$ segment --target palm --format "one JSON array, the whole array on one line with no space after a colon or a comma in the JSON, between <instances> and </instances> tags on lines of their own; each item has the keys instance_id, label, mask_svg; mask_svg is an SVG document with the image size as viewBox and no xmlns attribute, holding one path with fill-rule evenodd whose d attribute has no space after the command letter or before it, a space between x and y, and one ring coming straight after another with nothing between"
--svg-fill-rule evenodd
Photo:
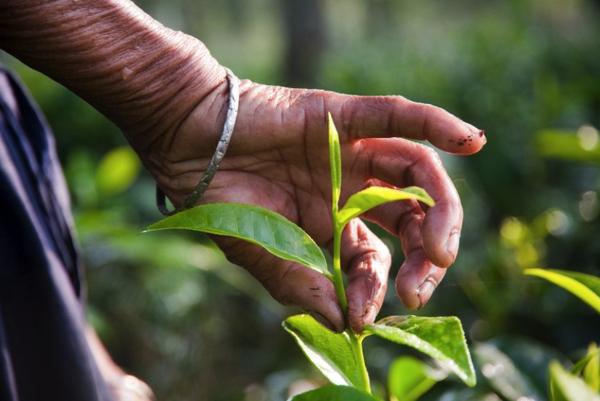
<instances>
[{"instance_id":1,"label":"palm","mask_svg":"<svg viewBox=\"0 0 600 401\"><path fill-rule=\"evenodd\" d=\"M273 210L300 224L320 245L327 245L332 236L330 209L331 190L327 143L326 113L331 112L341 132L343 171L342 199L375 181L394 186L423 185L441 204L432 224L425 223L424 230L437 230L445 223L441 235L448 236L451 229L460 229L462 214L456 193L435 156L424 146L392 136L401 135L427 139L457 153L471 153L480 149L483 143L469 126L443 111L397 98L358 98L327 92L264 86L244 81L238 117L230 149L201 202L236 202L256 204ZM309 269L278 259L255 246L231 239L216 238L229 259L249 270L281 302L301 305L339 328L343 323L331 283ZM357 329L375 317L383 299L390 260L388 249L357 219L344 234L345 249L342 257L350 277L348 292L350 305L350 323ZM446 248L439 250L434 237L430 249L421 229L425 212L417 203L409 202L401 206L377 208L368 217L399 237L408 259L414 254L412 265L402 270L418 281L434 277L437 284L446 268L456 255L447 255ZM203 120L216 102L215 98L208 106L200 105L184 123L169 151L169 158L175 161L170 173L178 179L168 195L178 203L191 190L214 149L201 134L219 132L218 123L207 123ZM403 293L402 286L414 284L405 280L396 286L405 303L414 307L426 300ZM437 115L418 116L423 110ZM440 132L444 127L450 128L450 133ZM405 107L401 113L393 107Z\"/></svg>"},{"instance_id":2,"label":"palm","mask_svg":"<svg viewBox=\"0 0 600 401\"><path fill-rule=\"evenodd\" d=\"M304 228L321 246L331 239L330 211L331 205L331 185L329 171L327 132L323 110L311 110L311 104L299 103L283 109L281 105L275 104L260 107L260 113L252 112L253 121L246 117L249 111L242 109L235 132L236 137L220 170L219 179L207 194L206 201L234 201L257 204L277 211ZM355 192L366 175L359 166L353 165L353 172L346 168L344 176L344 190L348 193ZM344 160L355 160L354 152L350 146L344 146ZM226 185L218 185L221 180ZM291 117L277 118L282 115Z\"/></svg>"}]
</instances>

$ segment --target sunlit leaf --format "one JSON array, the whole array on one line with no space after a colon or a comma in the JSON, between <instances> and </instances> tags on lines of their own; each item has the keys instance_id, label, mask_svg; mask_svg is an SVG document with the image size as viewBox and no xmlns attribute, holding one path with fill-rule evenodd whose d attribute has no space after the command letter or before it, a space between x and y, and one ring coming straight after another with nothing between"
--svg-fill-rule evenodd
<instances>
[{"instance_id":1,"label":"sunlit leaf","mask_svg":"<svg viewBox=\"0 0 600 401\"><path fill-rule=\"evenodd\" d=\"M444 379L447 375L444 371L436 370L425 363L412 357L405 356L396 359L392 363L388 372L388 386L390 397L390 401L414 401L424 394L437 382Z\"/></svg>"},{"instance_id":2,"label":"sunlit leaf","mask_svg":"<svg viewBox=\"0 0 600 401\"><path fill-rule=\"evenodd\" d=\"M579 135L575 132L554 130L545 130L537 133L536 138L536 143L538 151L542 156L567 160L600 164L600 147L597 139L587 140L585 135Z\"/></svg>"},{"instance_id":3,"label":"sunlit leaf","mask_svg":"<svg viewBox=\"0 0 600 401\"><path fill-rule=\"evenodd\" d=\"M442 317L423 317L409 315L411 316L393 316L387 317L365 328L367 334L374 334L390 341L409 346L422 352L431 357L444 368L456 374L467 386L473 386L477 383L475 373L460 320L454 316Z\"/></svg>"},{"instance_id":4,"label":"sunlit leaf","mask_svg":"<svg viewBox=\"0 0 600 401\"><path fill-rule=\"evenodd\" d=\"M595 391L600 393L600 356L598 352L598 348L595 343L590 346L588 353L593 356L590 360L586 365L583 371L583 378L587 385Z\"/></svg>"},{"instance_id":5,"label":"sunlit leaf","mask_svg":"<svg viewBox=\"0 0 600 401\"><path fill-rule=\"evenodd\" d=\"M581 375L584 369L588 362L589 362L594 358L600 356L598 351L599 351L596 345L592 344L588 350L585 356L575 363L570 372L571 374L576 375ZM592 345L595 347L592 353Z\"/></svg>"},{"instance_id":6,"label":"sunlit leaf","mask_svg":"<svg viewBox=\"0 0 600 401\"><path fill-rule=\"evenodd\" d=\"M329 153L330 169L332 189L332 210L337 211L341 189L342 179L341 154L339 136L332 117L330 113L328 113L328 133Z\"/></svg>"},{"instance_id":7,"label":"sunlit leaf","mask_svg":"<svg viewBox=\"0 0 600 401\"><path fill-rule=\"evenodd\" d=\"M347 332L336 333L326 328L309 315L303 314L289 317L283 322L283 326L295 339L302 350L310 361L334 384L351 386L365 390L369 388L368 378L363 377L361 370L361 362L353 349L351 340Z\"/></svg>"},{"instance_id":8,"label":"sunlit leaf","mask_svg":"<svg viewBox=\"0 0 600 401\"><path fill-rule=\"evenodd\" d=\"M379 401L378 399L360 390L347 386L333 385L329 385L324 387L294 396L288 401Z\"/></svg>"},{"instance_id":9,"label":"sunlit leaf","mask_svg":"<svg viewBox=\"0 0 600 401\"><path fill-rule=\"evenodd\" d=\"M600 395L594 393L594 392L591 388L587 386L583 380L569 373L557 362L552 362L550 366L550 385L551 401L600 401Z\"/></svg>"},{"instance_id":10,"label":"sunlit leaf","mask_svg":"<svg viewBox=\"0 0 600 401\"><path fill-rule=\"evenodd\" d=\"M575 375L581 375L588 386L597 392L600 392L600 350L596 344L591 343L586 354L582 359L577 362L571 370L571 373Z\"/></svg>"},{"instance_id":11,"label":"sunlit leaf","mask_svg":"<svg viewBox=\"0 0 600 401\"><path fill-rule=\"evenodd\" d=\"M391 202L412 199L422 202L430 206L434 205L433 199L428 195L426 191L418 187L408 187L400 190L391 188L372 186L352 195L348 200L343 208L339 211L337 219L340 225L345 225L352 219L369 210L377 206Z\"/></svg>"},{"instance_id":12,"label":"sunlit leaf","mask_svg":"<svg viewBox=\"0 0 600 401\"><path fill-rule=\"evenodd\" d=\"M474 354L483 375L487 380L493 389L504 398L511 401L534 400L541 400L542 398L528 378L518 369L508 356L498 349L495 345L489 344L480 344L475 347Z\"/></svg>"},{"instance_id":13,"label":"sunlit leaf","mask_svg":"<svg viewBox=\"0 0 600 401\"><path fill-rule=\"evenodd\" d=\"M286 260L294 261L330 276L325 258L321 250L308 234L295 224L284 217L270 210L252 205L229 203L214 203L199 206L177 213L151 225L146 231L152 231L174 229L198 231L218 235L234 237L259 245L274 255Z\"/></svg>"},{"instance_id":14,"label":"sunlit leaf","mask_svg":"<svg viewBox=\"0 0 600 401\"><path fill-rule=\"evenodd\" d=\"M600 278L586 274L577 272L558 270L551 270L535 268L533 269L527 269L523 272L527 275L543 278L565 289L581 299L595 309L600 314Z\"/></svg>"},{"instance_id":15,"label":"sunlit leaf","mask_svg":"<svg viewBox=\"0 0 600 401\"><path fill-rule=\"evenodd\" d=\"M136 178L140 169L140 164L136 155L130 147L120 147L112 150L104 156L99 165L96 174L96 184L98 189L102 194L111 195L121 192L129 188Z\"/></svg>"}]
</instances>

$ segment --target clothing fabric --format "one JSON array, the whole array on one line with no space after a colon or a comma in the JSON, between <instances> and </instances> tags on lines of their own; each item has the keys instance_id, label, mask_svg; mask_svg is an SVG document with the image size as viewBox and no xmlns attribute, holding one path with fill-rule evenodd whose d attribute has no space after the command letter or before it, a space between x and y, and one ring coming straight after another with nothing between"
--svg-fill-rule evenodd
<instances>
[{"instance_id":1,"label":"clothing fabric","mask_svg":"<svg viewBox=\"0 0 600 401\"><path fill-rule=\"evenodd\" d=\"M97 368L86 340L82 287L82 275L76 246L73 239L69 199L52 134L42 115L13 75L0 66L0 401L111 401L111 396Z\"/></svg>"}]
</instances>

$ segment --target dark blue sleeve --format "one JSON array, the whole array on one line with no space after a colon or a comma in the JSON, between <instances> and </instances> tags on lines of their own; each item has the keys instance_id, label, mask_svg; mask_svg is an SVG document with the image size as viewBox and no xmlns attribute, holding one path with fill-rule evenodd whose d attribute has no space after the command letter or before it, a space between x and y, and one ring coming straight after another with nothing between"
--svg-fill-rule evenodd
<instances>
[{"instance_id":1,"label":"dark blue sleeve","mask_svg":"<svg viewBox=\"0 0 600 401\"><path fill-rule=\"evenodd\" d=\"M109 401L109 392L100 375L86 341L81 272L75 243L72 234L68 195L56 153L52 134L41 114L12 75L0 67L0 401Z\"/></svg>"}]
</instances>

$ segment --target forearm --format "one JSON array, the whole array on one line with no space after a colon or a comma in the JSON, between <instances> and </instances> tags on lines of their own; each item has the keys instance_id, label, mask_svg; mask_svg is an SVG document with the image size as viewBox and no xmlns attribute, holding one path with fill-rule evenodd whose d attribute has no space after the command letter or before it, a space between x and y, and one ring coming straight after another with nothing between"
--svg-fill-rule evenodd
<instances>
[{"instance_id":1,"label":"forearm","mask_svg":"<svg viewBox=\"0 0 600 401\"><path fill-rule=\"evenodd\" d=\"M128 134L130 140L140 151L154 141L156 135L168 135L201 100L225 79L225 73L201 42L185 34L171 30L158 23L128 0L11 0L0 1L0 46L24 62L61 83L86 100L113 121Z\"/></svg>"}]
</instances>

